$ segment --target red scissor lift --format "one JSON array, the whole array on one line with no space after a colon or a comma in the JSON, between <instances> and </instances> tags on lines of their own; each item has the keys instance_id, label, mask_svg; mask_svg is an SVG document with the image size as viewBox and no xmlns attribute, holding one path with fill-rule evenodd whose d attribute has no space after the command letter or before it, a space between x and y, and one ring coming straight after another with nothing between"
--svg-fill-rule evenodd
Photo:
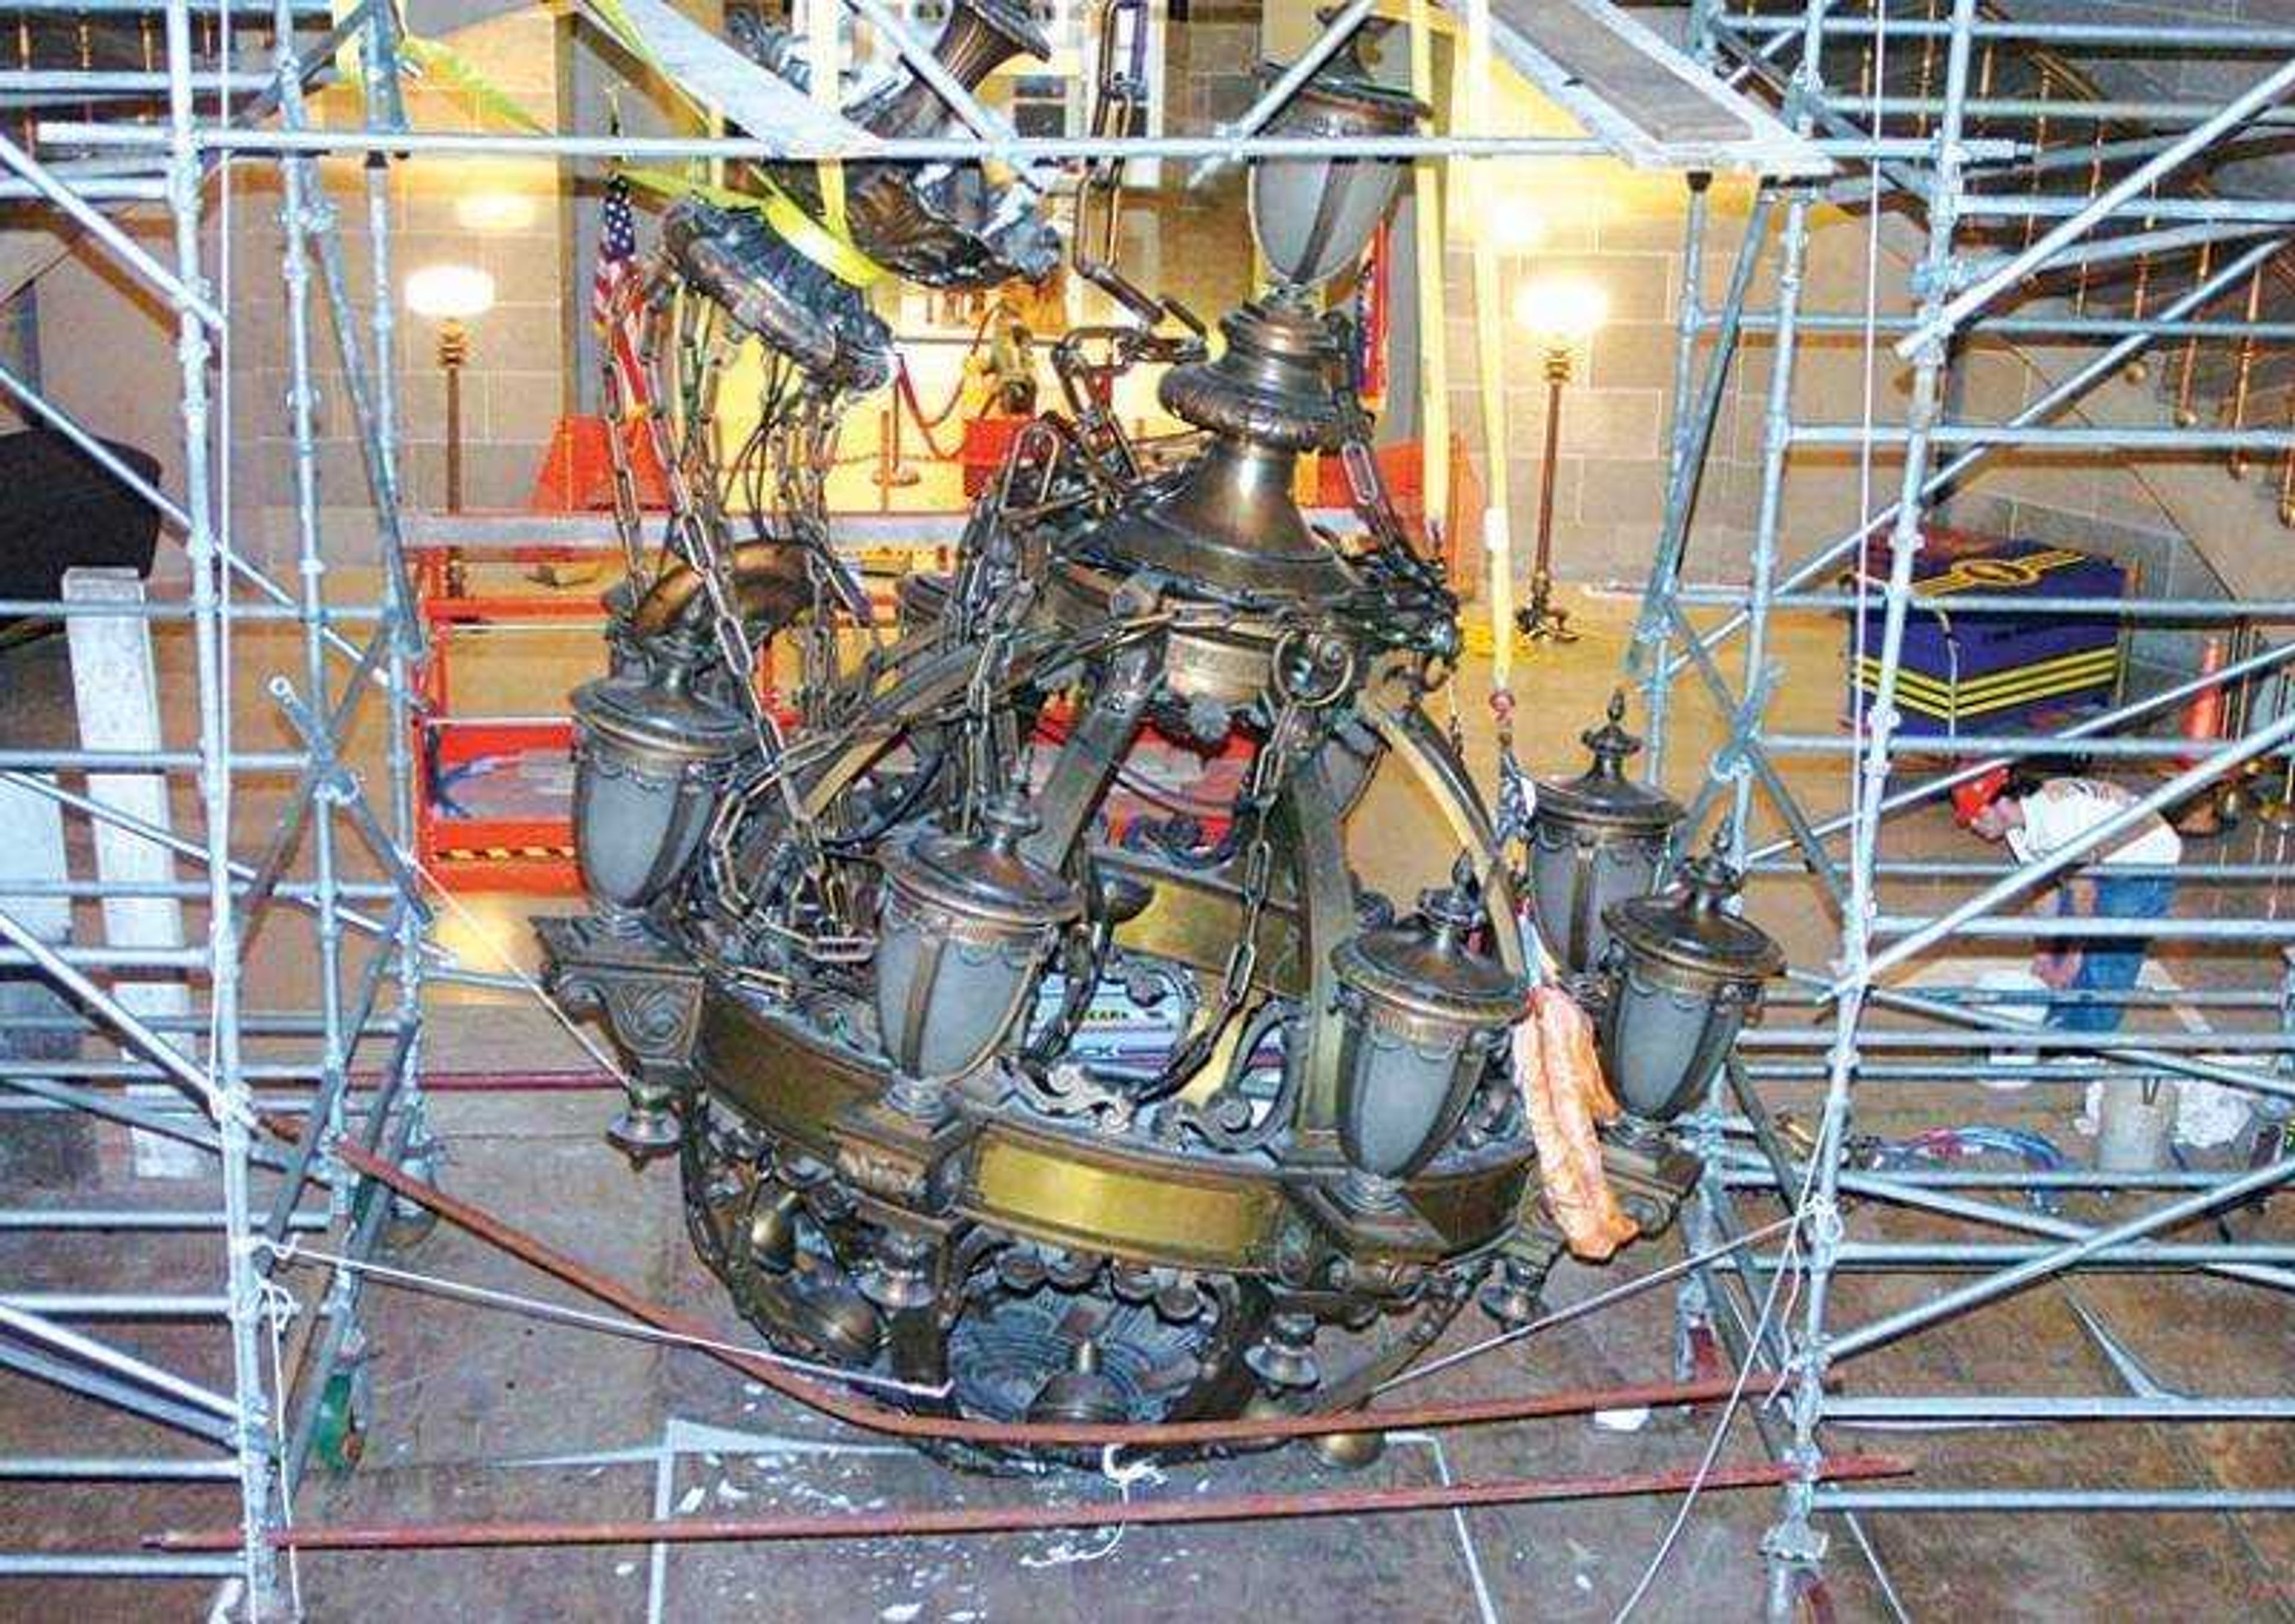
<instances>
[{"instance_id":1,"label":"red scissor lift","mask_svg":"<svg viewBox=\"0 0 2295 1624\"><path fill-rule=\"evenodd\" d=\"M424 539L408 544L419 611L430 649L416 674L418 701L412 726L417 771L416 830L419 858L440 885L455 892L564 896L582 890L571 828L572 754L576 730L560 696L552 696L550 714L521 716L457 714L453 675L458 637L474 631L519 627L603 628L606 620L600 600L618 570L571 585L525 590L471 590L473 574L514 568L522 581L539 566L618 564L619 551L595 544ZM772 688L772 654L766 650L758 679L784 726L795 724ZM524 788L481 800L469 787L484 782L516 780Z\"/></svg>"},{"instance_id":2,"label":"red scissor lift","mask_svg":"<svg viewBox=\"0 0 2295 1624\"><path fill-rule=\"evenodd\" d=\"M412 725L418 779L416 829L420 858L437 883L450 891L559 895L580 890L572 836L570 795L574 726L567 716L459 715L454 713L453 657L458 637L479 627L602 625L601 583L537 591L471 592L467 583L473 566L596 563L605 555L592 546L434 543L410 546L419 608L430 649L417 674L418 703ZM559 803L472 811L456 792L479 777L536 766L567 786Z\"/></svg>"}]
</instances>

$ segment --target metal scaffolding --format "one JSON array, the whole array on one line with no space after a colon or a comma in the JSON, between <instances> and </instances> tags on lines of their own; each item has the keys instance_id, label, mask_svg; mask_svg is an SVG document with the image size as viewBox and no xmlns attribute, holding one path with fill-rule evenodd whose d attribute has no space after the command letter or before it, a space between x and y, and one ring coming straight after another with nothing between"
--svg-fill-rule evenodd
<instances>
[{"instance_id":1,"label":"metal scaffolding","mask_svg":"<svg viewBox=\"0 0 2295 1624\"><path fill-rule=\"evenodd\" d=\"M236 265L229 224L237 176L200 133L266 117L303 128L305 86L347 41L364 46L371 128L396 124L391 7L362 5L339 20L303 0L240 11L184 0L13 0L20 61L0 82L22 140L0 139L12 197L165 304L179 372L178 494L151 481L29 379L0 375L12 403L112 473L159 515L163 563L151 589L0 603L4 616L141 625L167 637L165 668L190 691L155 690L156 749L12 747L0 754L0 783L74 833L194 866L192 879L66 878L12 869L0 880L0 965L45 978L67 1001L29 1022L105 1053L10 1060L0 1080L12 1109L78 1114L198 1150L203 1159L166 1184L167 1208L40 1186L5 1218L12 1236L107 1235L117 1289L0 1296L0 1367L111 1412L152 1429L142 1447L0 1457L0 1479L147 1492L155 1482L236 1482L240 1548L219 1554L56 1548L23 1523L0 1555L0 1576L225 1579L264 1617L288 1611L273 1540L323 1428L338 1427L361 1341L358 1275L345 1268L309 1302L272 1277L280 1252L298 1235L329 1229L347 1258L369 1257L393 1212L387 1190L347 1171L337 1152L350 1143L402 1163L428 1143L419 1061L428 911L404 856L413 839L409 668L421 651L398 543L388 175L368 171L371 288L355 290L309 160L282 165L284 258ZM276 268L282 280L295 525L290 587L245 553L233 525L231 282ZM364 460L375 568L352 592L335 586L320 541L315 326L330 321ZM74 944L26 920L39 909L136 899L189 910L183 945ZM64 156L43 137L41 119L99 109L150 143L124 162ZM48 20L77 30L82 60L94 62L90 14L142 50L145 69L53 70L38 54ZM244 991L259 934L311 969L309 1001L254 1007ZM345 759L351 729L380 706L388 782L371 790ZM222 1336L171 1334L167 1356L136 1350L141 1326L161 1320L218 1328ZM176 983L177 1007L157 1011L140 979L159 970ZM169 227L165 253L146 247L121 204ZM129 1289L192 1270L219 1291ZM107 790L121 776L159 778L148 801ZM169 828L170 800L196 807L190 833ZM288 748L251 748L246 736L276 731Z\"/></svg>"},{"instance_id":2,"label":"metal scaffolding","mask_svg":"<svg viewBox=\"0 0 2295 1624\"><path fill-rule=\"evenodd\" d=\"M1765 173L1723 301L1699 294L1712 210L1693 187L1666 510L1637 633L1656 775L1677 689L1716 706L1733 732L1698 803L1765 886L1814 885L1840 922L1834 951L1776 1001L1810 1014L1749 1036L1700 1121L1707 1168L1687 1242L1695 1269L1684 1309L1791 1388L1789 1425L1755 1413L1792 1479L1770 1542L1774 1605L1785 1612L1825 1555L1824 1520L1894 1511L2295 1507L2295 1494L1852 1486L1825 1482L1832 1422L1959 1419L2285 1420L2290 1400L2142 1394L1870 1393L1829 1384L1863 1352L2082 1267L2197 1269L2278 1290L2295 1283L2295 1249L2159 1236L2284 1183L2295 1161L2221 1173L1866 1171L1848 1160L1859 1088L1964 1079L1972 1052L2013 1046L2050 1080L2187 1076L2295 1099L2295 978L2181 997L2260 1017L2256 1027L2198 1038L2033 1033L1977 987L1903 987L1891 975L1942 942L2037 932L1997 911L2083 854L2014 866L1927 860L1891 843L1907 814L1999 763L2068 747L2129 761L2194 753L2134 733L2209 687L2280 672L2295 646L2257 641L2221 673L2133 699L2063 735L1960 735L1951 771L1907 782L1893 716L1924 523L1963 477L2003 448L2277 457L2282 504L2295 492L2295 428L2257 426L2258 347L2295 338L2262 309L2295 208L2185 186L2200 163L2285 118L2295 29L2143 29L2145 49L2258 61L2256 88L2219 103L2099 94L2054 61L2132 37L2110 24L2018 22L1972 0L1854 7L1695 1L1690 43L1718 84L1774 100L1788 129L1739 115L1741 143L1687 152L1650 129L1555 138L1474 131L1336 145L1352 153L1466 159L1620 152L1692 169L1736 161ZM12 1094L197 1145L211 1160L212 1204L168 1212L41 1205L0 1214L10 1229L214 1234L220 1293L0 1296L0 1365L192 1438L198 1452L0 1458L0 1479L236 1481L243 1498L237 1552L0 1553L0 1575L238 1576L256 1613L282 1611L275 1539L342 1373L359 1353L360 1279L393 1211L384 1170L422 1154L421 989L461 972L432 947L413 845L409 670L421 653L400 535L388 160L395 156L1057 161L1109 156L1241 161L1332 151L1333 142L1256 135L1271 105L1216 132L1161 138L1018 139L986 122L951 136L885 143L795 96L729 137L410 131L398 104L395 9L278 0L262 14L185 0L12 0L6 11L157 17L155 68L0 71L0 96L37 116L38 144L0 138L10 196L50 208L172 311L181 376L181 496L151 486L30 383L0 371L0 388L100 460L159 510L190 572L179 601L0 603L0 615L123 616L188 629L197 680L189 726L159 751L0 750L0 780L195 861L196 947L60 946L18 919L33 881L0 896L4 959L65 989L116 1057L8 1065L0 1081ZM233 433L209 393L229 377L228 233L212 228L240 163L280 178L295 581L282 583L240 552L225 496ZM1793 735L1770 725L1772 631L1781 616L1846 611L1881 617L1870 724L1853 739ZM1714 428L1753 338L1769 359L1749 587L1718 594L1682 578ZM1804 307L1813 210L1915 206L1914 314ZM1900 489L1848 535L1786 559L1795 452L1817 446L1901 459ZM1814 333L1863 335L1910 363L1910 404L1895 421L1821 419L1796 383L1796 346ZM2005 422L1967 419L1950 389L1956 358L1980 335L2091 346L2093 356ZM1560 52L1579 6L1476 0L1461 7L1470 41L1551 87L1581 86ZM78 1326L151 1315L211 1318L227 1332L229 1379L199 1379ZM2295 712L2263 708L2136 804L2166 807L2295 741ZM265 690L291 748L240 743L233 649L251 629L284 626L299 654ZM55 780L90 771L164 774L197 786L199 829L180 836ZM319 991L308 1008L252 1008L241 993L248 943L264 927L306 933ZM2015 599L2018 613L2115 614L2134 624L2295 623L2295 603ZM323 315L364 462L362 493L322 491L314 381ZM1844 1326L1832 1285L1842 1274L1881 1268L1959 1275L1918 1308ZM2149 356L2173 387L2156 424L2063 426L2056 418ZM333 586L319 515L349 499L367 503L379 596L345 602ZM352 287L318 157L366 156L367 288ZM2055 934L2290 937L2286 924L2231 910L2200 919L2049 921ZM339 1259L322 1301L300 1310L268 1272L290 1232L325 1226ZM304 88L355 41L366 114L360 127L314 127ZM1988 1239L1909 1245L1857 1235L1850 1219L1894 1206L1962 1222ZM2111 1190L2155 1206L2087 1225L2010 1198L2049 1189ZM1804 806L1779 758L1837 752L1851 770L1840 808ZM156 967L184 976L196 1000L184 1014L140 1013L107 977ZM343 757L353 723L375 706L387 712L387 784L370 791ZM1778 1091L1813 1083L1823 1099L1814 1148L1799 1150L1776 1130ZM157 257L106 210L165 205L173 254ZM2184 869L2229 892L2289 877L2281 865L2221 863ZM1962 884L1965 897L1927 914L1897 905L1899 882ZM2233 357L2220 417L2195 410L2208 353ZM1885 536L1886 574L1824 583ZM1370 11L1355 4L1307 56L1325 57ZM1783 1231L1739 1207L1774 1197L1795 1221ZM178 1086L180 1106L124 1090L151 1080ZM268 69L235 46L267 31ZM1791 1277L1799 1310L1771 1312Z\"/></svg>"},{"instance_id":3,"label":"metal scaffolding","mask_svg":"<svg viewBox=\"0 0 2295 1624\"><path fill-rule=\"evenodd\" d=\"M0 1457L0 1481L77 1483L236 1482L241 1501L233 1543L62 1551L31 1538L0 1553L0 1578L223 1579L249 1617L293 1612L293 1566L280 1560L297 1486L362 1354L361 1291L400 1192L438 1192L403 1171L426 1159L422 992L441 981L506 987L513 980L461 967L435 944L414 848L412 670L424 652L401 530L389 164L406 159L491 159L997 160L1020 166L1125 157L1231 163L1340 151L1421 159L1576 157L1629 151L1642 163L1809 175L1828 162L1752 101L1694 70L1607 7L1473 0L1458 9L1480 64L1499 56L1589 115L1586 136L1464 132L1361 143L1259 134L1308 71L1295 70L1235 123L1186 136L1025 140L959 94L960 134L884 141L739 61L668 6L631 0L581 14L625 45L633 29L666 72L748 134L641 137L603 129L539 134L410 129L401 101L399 12L381 0L331 8L306 0L9 0L21 49L0 86L16 138L0 134L0 199L66 231L168 312L179 371L181 494L156 486L30 379L0 369L0 388L29 417L62 435L155 510L189 583L155 601L0 601L0 614L68 620L111 616L190 637L193 691L153 748L0 748L0 783L200 868L192 882L0 877L0 966L33 972L70 1000L73 1012L41 1019L111 1054L0 1066L10 1103L86 1116L196 1147L209 1158L190 1208L30 1204L4 1215L10 1232L112 1234L118 1277L137 1277L136 1247L179 1229L213 1239L223 1289L207 1293L117 1291L0 1294L0 1367L193 1440L138 1451ZM231 203L245 173L276 183L281 208L292 583L248 557L233 520L233 283L271 268L234 260ZM78 945L22 922L28 902L140 896L192 904L196 946ZM216 1320L228 1335L224 1375L195 1374L78 1327L158 1318ZM86 773L151 775L196 789L199 828L186 836L69 784ZM363 465L363 490L322 489L318 390L323 319ZM315 967L315 995L299 1007L253 1008L242 983L258 930ZM1589 86L1638 62L1670 74L1689 120L1614 116ZM353 286L320 158L362 159L368 286ZM289 748L245 743L250 634L285 629L299 652L260 675L265 724ZM381 584L363 598L338 587L321 515L363 504L358 564ZM271 1277L293 1235L325 1231L324 1291L306 1302ZM181 975L192 995L183 1011L142 1013L115 976L155 971ZM345 755L355 724L380 706L387 741L382 782L371 789ZM306 94L327 74L355 75L363 118L318 124ZM937 68L877 0L853 8L930 78ZM1370 12L1368 3L1345 9L1304 61L1327 60ZM149 249L118 211L139 208L170 226L171 253ZM123 30L133 66L105 66L94 51L95 24ZM1633 47L1605 65L1569 60L1602 29ZM38 49L50 19L69 36L61 63ZM137 1084L172 1083L183 1098L155 1102Z\"/></svg>"},{"instance_id":4,"label":"metal scaffolding","mask_svg":"<svg viewBox=\"0 0 2295 1624\"><path fill-rule=\"evenodd\" d=\"M1861 1519L1885 1513L2291 1510L2295 1492L1953 1485L1825 1487L1813 1478L1845 1424L2266 1422L2289 1414L2288 1399L2137 1391L2088 1393L1859 1391L1858 1358L2034 1285L2093 1269L2194 1270L2284 1292L2289 1249L2234 1241L2229 1229L2156 1238L2281 1187L2295 1171L2276 1130L2295 1092L2295 1033L2268 888L2295 878L2285 862L2193 862L2178 876L2208 899L2200 917L2033 918L2004 911L2132 831L2267 758L2281 770L2295 726L2285 705L2235 704L2228 735L2205 743L2157 734L2195 696L2279 680L2295 645L2259 632L2291 620L2280 601L1970 594L1953 614L2116 616L2125 627L2245 628L2228 668L2134 698L2068 729L1903 736L1900 710L1917 562L1954 492L1989 459L2023 450L2276 464L2285 493L2295 434L2261 412L2258 361L2285 339L2266 297L2286 279L2287 203L2211 186L2209 168L2285 120L2295 31L2266 27L2030 20L1980 0L1756 4L1696 0L1691 48L1726 79L1761 92L1847 166L1841 178L1761 186L1720 301L1700 294L1711 211L1692 200L1667 513L1635 635L1659 775L1668 714L1686 689L1716 707L1728 735L1692 814L1718 820L1764 898L1830 918L1825 952L1791 975L1776 1019L1745 1037L1715 1087L1700 1132L1707 1169L1687 1240L1693 1254L1744 1234L1776 1201L1798 1220L1785 1244L1701 1272L1683 1295L1685 1318L1776 1370L1790 1424L1763 1428L1777 1457L1801 1468L1768 1538L1772 1617L1788 1617L1825 1557L1829 1522L1873 1555ZM1855 1156L1858 1103L1879 1087L2189 1079L2233 1086L2256 1105L2266 1130L2253 1164L2220 1171L1864 1169ZM2046 938L2258 943L2248 985L2081 995L2126 1011L2172 1004L2247 1012L2235 1030L2136 1035L2038 1028L1981 985L1910 987L1907 976L1945 947ZM1919 813L1995 767L2065 755L2165 773L2108 824L2035 861L1940 861L1919 845ZM1727 382L1753 352L1765 363L1749 573L1743 587L1687 584L1682 565ZM1774 721L1773 635L1787 616L1828 617L1866 659L1860 725L1838 735L1793 734ZM1970 412L1954 379L1980 347L2028 342L2080 354L2073 369L2005 420ZM2079 61L2137 47L2145 60L2249 65L2253 85L2217 102L2107 94ZM1869 496L1853 529L1794 557L1796 468L1825 447L1860 458ZM1862 302L1821 310L1807 297L1814 212L1831 204L1857 216L1869 276ZM1809 381L1800 348L1811 335L1862 337L1870 389L1860 421ZM1883 1269L1939 1277L1925 1302L1860 1319L1834 1288L1846 1276ZM2148 368L2158 396L2155 421L2062 420ZM1841 758L1840 803L1811 806L1781 764L1791 755ZM1907 1212L1952 1222L1950 1239L1882 1239L1882 1223ZM1778 1131L1779 1106L1815 1096L1815 1142L1796 1147ZM2109 1222L2073 1221L2053 1199L2066 1191L2117 1196ZM1771 1313L1789 1277L1798 1310Z\"/></svg>"}]
</instances>

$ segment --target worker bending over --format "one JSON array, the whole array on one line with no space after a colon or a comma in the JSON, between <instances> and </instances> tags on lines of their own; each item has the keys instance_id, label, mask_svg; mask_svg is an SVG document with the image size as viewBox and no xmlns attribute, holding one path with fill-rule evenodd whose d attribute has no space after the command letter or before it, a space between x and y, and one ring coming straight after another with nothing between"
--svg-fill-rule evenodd
<instances>
[{"instance_id":1,"label":"worker bending over","mask_svg":"<svg viewBox=\"0 0 2295 1624\"><path fill-rule=\"evenodd\" d=\"M2136 797L2119 784L2088 778L2012 779L2004 769L1996 769L1954 793L1963 823L1988 841L2005 841L2020 862L2029 863L2049 856L2126 810ZM2170 874L2130 872L2136 869L2171 869L2181 861L2182 839L2162 816L2153 812L2107 849L2095 849L2058 880L2058 915L2123 919L2163 918L2173 905L2174 880ZM2049 987L2059 992L2116 994L2136 987L2150 945L2148 939L2098 936L2045 945L2036 956L2034 970ZM2046 1024L2056 1029L2082 1032L2114 1032L2124 1020L2125 1004L2108 998L2052 1000Z\"/></svg>"}]
</instances>

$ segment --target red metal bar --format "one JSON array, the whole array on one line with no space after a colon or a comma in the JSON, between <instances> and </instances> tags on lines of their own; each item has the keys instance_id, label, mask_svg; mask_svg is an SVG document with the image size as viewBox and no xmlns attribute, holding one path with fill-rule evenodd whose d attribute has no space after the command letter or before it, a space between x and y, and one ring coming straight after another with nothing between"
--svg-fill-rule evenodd
<instances>
[{"instance_id":1,"label":"red metal bar","mask_svg":"<svg viewBox=\"0 0 2295 1624\"><path fill-rule=\"evenodd\" d=\"M570 721L462 718L431 714L416 719L414 730L422 783L418 800L418 850L423 865L449 891L505 892L535 895L570 895L581 889L568 812L554 817L450 817L442 812L442 777L482 757L573 752L575 730ZM446 641L443 636L435 646L433 661L443 696Z\"/></svg>"},{"instance_id":2,"label":"red metal bar","mask_svg":"<svg viewBox=\"0 0 2295 1624\"><path fill-rule=\"evenodd\" d=\"M1646 1407L1656 1408L1727 1401L1738 1388L1734 1378L1572 1391L1382 1410L1363 1410L1166 1424L1008 1424L894 1411L804 1377L768 1359L715 1345L699 1350L793 1400L858 1427L888 1436L1041 1449L1098 1449L1111 1445L1146 1449L1298 1439L1384 1429L1429 1430ZM717 1328L657 1303L486 1211L412 1176L345 1138L335 1151L343 1163L499 1248L654 1328L707 1343L717 1341Z\"/></svg>"},{"instance_id":3,"label":"red metal bar","mask_svg":"<svg viewBox=\"0 0 2295 1624\"><path fill-rule=\"evenodd\" d=\"M425 600L422 613L430 624L574 623L601 626L608 623L605 613L596 595L495 593L465 595Z\"/></svg>"},{"instance_id":4,"label":"red metal bar","mask_svg":"<svg viewBox=\"0 0 2295 1624\"><path fill-rule=\"evenodd\" d=\"M306 1550L367 1550L711 1543L941 1537L1106 1527L1247 1522L1433 1511L1686 1492L1695 1482L1703 1492L1776 1486L1797 1475L1798 1467L1764 1464L1712 1468L1700 1478L1696 1466L1604 1476L1509 1479L1384 1489L1335 1489L1212 1498L1188 1496L1077 1506L941 1506L826 1516L788 1515L739 1519L639 1520L579 1522L502 1522L298 1525L271 1531L274 1546ZM1907 1474L1910 1464L1892 1457L1854 1456L1832 1457L1817 1472L1827 1481L1856 1481ZM181 1552L236 1549L240 1531L219 1529L162 1532L149 1542L160 1549Z\"/></svg>"}]
</instances>

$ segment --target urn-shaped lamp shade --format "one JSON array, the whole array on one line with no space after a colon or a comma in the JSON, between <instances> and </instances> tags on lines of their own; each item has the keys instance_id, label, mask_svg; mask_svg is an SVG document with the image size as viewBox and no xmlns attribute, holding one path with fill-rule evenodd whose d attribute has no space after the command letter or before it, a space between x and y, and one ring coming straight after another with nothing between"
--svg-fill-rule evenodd
<instances>
[{"instance_id":1,"label":"urn-shaped lamp shade","mask_svg":"<svg viewBox=\"0 0 2295 1624\"><path fill-rule=\"evenodd\" d=\"M586 683L572 697L577 737L574 814L576 849L585 888L603 915L625 917L649 907L684 872L706 830L726 771L749 739L747 724L733 710L688 690L682 673L673 671L659 677L613 676Z\"/></svg>"},{"instance_id":2,"label":"urn-shaped lamp shade","mask_svg":"<svg viewBox=\"0 0 2295 1624\"><path fill-rule=\"evenodd\" d=\"M1250 216L1259 249L1278 283L1309 289L1349 268L1361 256L1395 196L1408 166L1399 159L1318 157L1265 160L1253 168L1250 187ZM1266 128L1270 136L1321 137L1374 137L1408 135L1416 125L1420 105L1409 95L1366 79L1328 70L1306 83Z\"/></svg>"},{"instance_id":3,"label":"urn-shaped lamp shade","mask_svg":"<svg viewBox=\"0 0 2295 1624\"><path fill-rule=\"evenodd\" d=\"M1668 841L1684 810L1669 796L1627 779L1622 764L1640 748L1640 739L1623 730L1624 696L1613 694L1605 725L1580 736L1595 760L1587 772L1573 779L1540 783L1531 827L1530 878L1537 918L1544 941L1571 975L1586 975L1601 967L1608 939L1605 914L1613 904L1651 892Z\"/></svg>"},{"instance_id":4,"label":"urn-shaped lamp shade","mask_svg":"<svg viewBox=\"0 0 2295 1624\"><path fill-rule=\"evenodd\" d=\"M1019 850L1037 821L1023 798L1009 794L984 809L983 833L966 838L922 824L892 843L885 855L875 1000L885 1052L902 1076L935 1083L959 1078L988 1061L1007 1035L1060 927L1082 911L1081 889Z\"/></svg>"},{"instance_id":5,"label":"urn-shaped lamp shade","mask_svg":"<svg viewBox=\"0 0 2295 1624\"><path fill-rule=\"evenodd\" d=\"M1458 1123L1491 1053L1523 1006L1525 983L1469 943L1482 910L1469 888L1457 885L1423 895L1417 917L1393 926L1364 933L1343 943L1334 954L1343 1020L1339 1108L1341 1147L1352 1166L1383 1179L1407 1179L1429 1162Z\"/></svg>"},{"instance_id":6,"label":"urn-shaped lamp shade","mask_svg":"<svg viewBox=\"0 0 2295 1624\"><path fill-rule=\"evenodd\" d=\"M1715 1075L1744 1022L1759 1004L1765 983L1784 967L1778 945L1754 924L1727 910L1740 884L1737 874L1718 853L1687 865L1683 885L1662 894L1613 904L1605 918L1611 941L1606 961L1613 979L1601 1036L1604 1064L1615 1093L1629 1112L1651 1122L1670 1121L1696 1098Z\"/></svg>"}]
</instances>

